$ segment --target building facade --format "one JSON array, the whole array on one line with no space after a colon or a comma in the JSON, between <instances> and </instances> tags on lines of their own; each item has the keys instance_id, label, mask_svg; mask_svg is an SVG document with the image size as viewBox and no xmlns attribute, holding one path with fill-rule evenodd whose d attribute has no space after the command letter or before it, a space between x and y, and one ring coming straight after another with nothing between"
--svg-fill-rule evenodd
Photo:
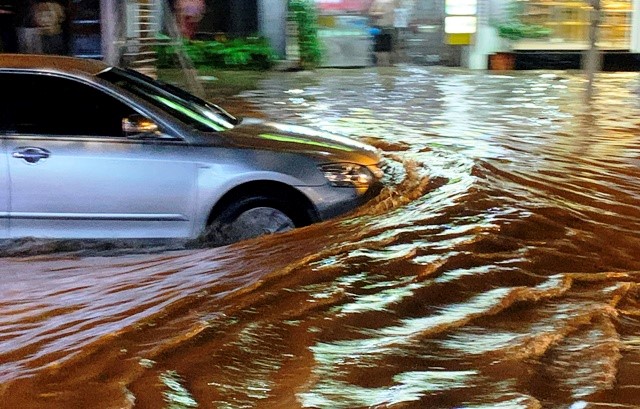
<instances>
[{"instance_id":1,"label":"building facade","mask_svg":"<svg viewBox=\"0 0 640 409\"><path fill-rule=\"evenodd\" d=\"M605 69L640 70L640 0L387 0L392 2L397 12L394 25L400 39L396 45L406 61L414 64L459 66L475 69L487 69L492 55L499 52L514 53L519 61L514 68L581 68L584 53L590 48L590 27L593 21L597 23L596 45L603 55ZM321 10L325 7L348 9L348 4L354 5L357 0L315 0ZM372 5L377 2L373 0L368 3Z\"/></svg>"},{"instance_id":2,"label":"building facade","mask_svg":"<svg viewBox=\"0 0 640 409\"><path fill-rule=\"evenodd\" d=\"M64 54L80 57L111 60L115 54L116 43L124 36L135 35L136 21L142 19L140 10L144 7L153 7L159 18L163 15L163 8L173 10L176 0L51 0L61 4L66 15L63 24ZM200 22L198 30L202 36L211 35L221 32L238 36L261 34L268 37L277 51L283 56L285 49L285 31L287 11L287 0L207 0L205 14ZM2 34L2 52L25 52L35 44L25 44L25 35L34 24L29 15L35 1L23 0L0 0L0 19Z\"/></svg>"},{"instance_id":3,"label":"building facade","mask_svg":"<svg viewBox=\"0 0 640 409\"><path fill-rule=\"evenodd\" d=\"M101 46L101 19L100 6L101 0L51 0L52 3L59 3L63 12L64 18L60 26L60 31L62 47L57 51L61 53L90 58L98 58L102 57ZM0 29L2 33L2 48L4 52L41 52L41 43L36 33L37 0L3 0L0 4Z\"/></svg>"},{"instance_id":4,"label":"building facade","mask_svg":"<svg viewBox=\"0 0 640 409\"><path fill-rule=\"evenodd\" d=\"M395 47L402 52L401 61L415 64L460 66L475 69L488 69L491 54L503 51L513 52L538 63L535 68L571 68L589 46L589 27L593 19L599 20L597 45L607 57L630 62L631 68L640 69L640 0L391 0L398 16L392 21L399 38ZM141 4L159 4L171 11L176 0L57 0L66 11L63 33L66 54L87 58L103 59L112 62L117 55L117 43L123 36L136 34L132 24L139 16L137 10ZM206 0L206 12L197 29L202 36L214 36L218 33L241 36L257 34L267 37L279 56L286 59L288 0ZM320 13L321 34L334 39L334 49L356 43L339 36L347 31L331 30L332 25L347 23L358 32L359 38L374 33L376 24L369 12L376 0L314 0ZM22 51L21 43L31 24L27 17L28 0L0 0L0 9L6 11L1 15L3 52ZM499 36L500 30L517 28L527 33L515 33L516 38L508 39ZM555 66L554 58L570 65Z\"/></svg>"}]
</instances>

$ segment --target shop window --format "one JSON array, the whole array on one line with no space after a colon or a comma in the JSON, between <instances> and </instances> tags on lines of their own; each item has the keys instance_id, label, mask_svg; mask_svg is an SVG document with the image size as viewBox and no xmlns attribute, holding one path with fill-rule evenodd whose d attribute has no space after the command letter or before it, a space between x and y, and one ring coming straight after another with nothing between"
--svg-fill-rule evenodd
<instances>
[{"instance_id":1,"label":"shop window","mask_svg":"<svg viewBox=\"0 0 640 409\"><path fill-rule=\"evenodd\" d=\"M520 4L522 5L520 19L524 24L541 25L551 30L551 34L548 38L540 39L525 39L516 44L514 48L525 48L529 47L568 49L566 48L583 49L588 47L591 16L591 7L587 1L524 0ZM629 49L630 45L631 21L631 12L632 8L630 0L615 1L611 0L603 0L601 8L601 19L598 38L598 47L605 49Z\"/></svg>"}]
</instances>

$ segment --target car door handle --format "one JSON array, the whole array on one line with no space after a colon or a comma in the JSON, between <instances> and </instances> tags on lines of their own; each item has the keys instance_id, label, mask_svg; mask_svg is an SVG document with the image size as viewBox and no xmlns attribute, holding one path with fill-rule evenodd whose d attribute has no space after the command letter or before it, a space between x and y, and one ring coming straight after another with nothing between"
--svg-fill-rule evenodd
<instances>
[{"instance_id":1,"label":"car door handle","mask_svg":"<svg viewBox=\"0 0 640 409\"><path fill-rule=\"evenodd\" d=\"M12 156L13 158L22 159L29 163L35 163L43 159L50 157L51 153L47 150L42 148L32 147L20 147L13 151Z\"/></svg>"}]
</instances>

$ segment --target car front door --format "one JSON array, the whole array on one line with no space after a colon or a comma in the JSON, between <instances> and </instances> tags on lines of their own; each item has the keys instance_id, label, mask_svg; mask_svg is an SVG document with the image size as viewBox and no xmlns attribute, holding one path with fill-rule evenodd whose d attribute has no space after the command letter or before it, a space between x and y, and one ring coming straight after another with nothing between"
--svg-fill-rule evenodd
<instances>
[{"instance_id":1,"label":"car front door","mask_svg":"<svg viewBox=\"0 0 640 409\"><path fill-rule=\"evenodd\" d=\"M9 172L7 160L5 143L4 139L0 139L0 235L0 239L5 239L9 237L9 208L10 204L9 197ZM0 138L3 136L2 125L2 115L0 112ZM0 109L2 109L2 105L0 102Z\"/></svg>"},{"instance_id":2,"label":"car front door","mask_svg":"<svg viewBox=\"0 0 640 409\"><path fill-rule=\"evenodd\" d=\"M187 159L190 148L185 142L174 138L130 139L122 135L122 119L136 113L131 107L94 86L66 77L26 73L0 74L0 88L12 104L9 110L12 129L5 135L6 153L10 177L10 237L111 238L159 238L188 236L192 232L197 185L197 165Z\"/></svg>"}]
</instances>

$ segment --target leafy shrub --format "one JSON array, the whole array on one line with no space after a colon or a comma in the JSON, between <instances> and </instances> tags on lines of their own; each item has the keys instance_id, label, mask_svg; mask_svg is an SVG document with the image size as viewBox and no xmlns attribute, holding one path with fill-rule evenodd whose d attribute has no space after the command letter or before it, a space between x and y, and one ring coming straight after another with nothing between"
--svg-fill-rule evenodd
<instances>
[{"instance_id":1,"label":"leafy shrub","mask_svg":"<svg viewBox=\"0 0 640 409\"><path fill-rule=\"evenodd\" d=\"M322 51L318 35L317 11L314 1L308 0L290 0L288 5L290 16L297 24L299 40L300 62L302 68L314 68L320 64L322 56Z\"/></svg>"},{"instance_id":2,"label":"leafy shrub","mask_svg":"<svg viewBox=\"0 0 640 409\"><path fill-rule=\"evenodd\" d=\"M206 67L211 68L265 70L270 69L275 63L277 56L265 38L258 37L232 39L227 41L205 40L184 40L183 49L196 68ZM157 47L158 68L165 68L178 67L178 63L176 45L163 45Z\"/></svg>"}]
</instances>

